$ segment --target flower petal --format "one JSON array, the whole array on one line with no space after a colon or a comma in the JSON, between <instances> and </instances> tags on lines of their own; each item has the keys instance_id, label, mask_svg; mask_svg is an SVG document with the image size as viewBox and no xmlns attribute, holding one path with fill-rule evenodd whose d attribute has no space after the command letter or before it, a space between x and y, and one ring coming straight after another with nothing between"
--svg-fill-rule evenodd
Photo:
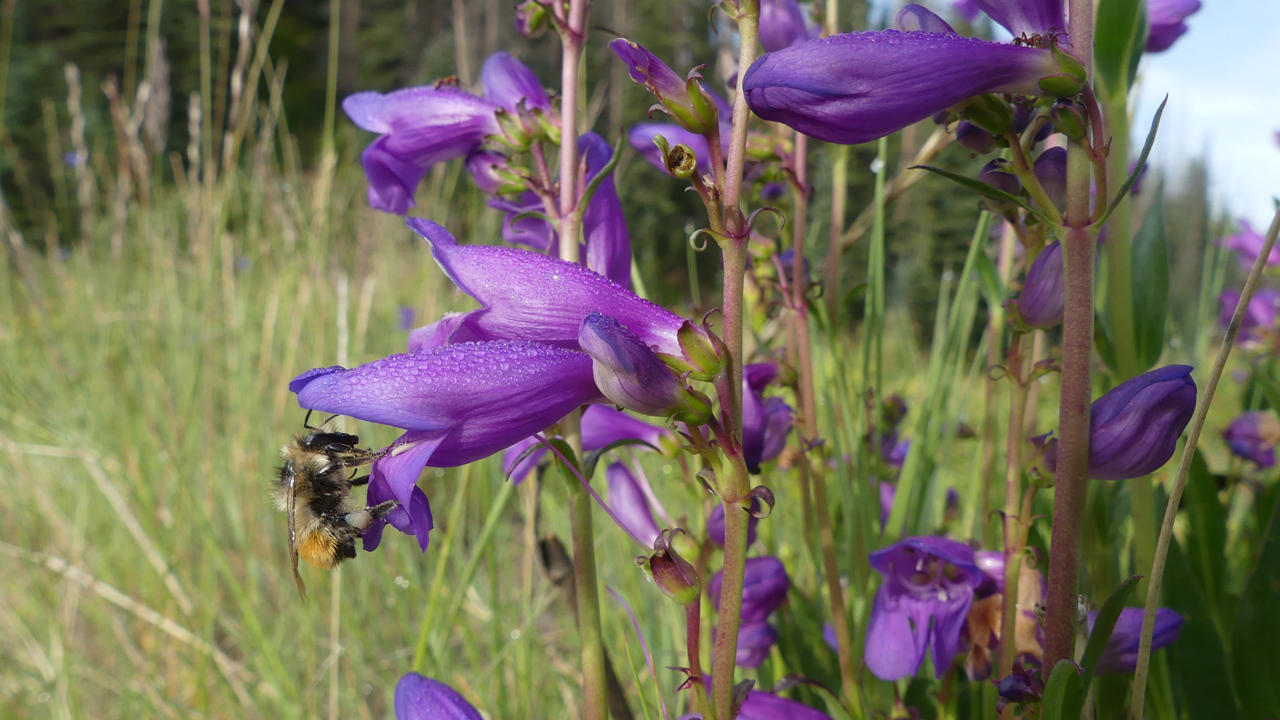
<instances>
[{"instance_id":1,"label":"flower petal","mask_svg":"<svg viewBox=\"0 0 1280 720\"><path fill-rule=\"evenodd\" d=\"M781 122L808 135L830 142L856 144L878 139L973 96L986 93L1035 93L1038 80L1057 72L1050 50L984 41L951 34L887 31L842 34L798 45L759 58L746 73L743 86L752 110L764 120Z\"/></svg>"},{"instance_id":2,"label":"flower petal","mask_svg":"<svg viewBox=\"0 0 1280 720\"><path fill-rule=\"evenodd\" d=\"M397 720L484 720L479 712L456 691L444 684L411 671L402 677L395 690L394 711Z\"/></svg>"},{"instance_id":3,"label":"flower petal","mask_svg":"<svg viewBox=\"0 0 1280 720\"><path fill-rule=\"evenodd\" d=\"M663 172L667 172L660 150L654 142L654 138L660 135L672 146L679 144L689 147L705 168L710 167L709 150L706 140L701 136L690 132L673 123L638 123L632 127L628 133L628 141L632 148L644 158L649 164ZM728 133L722 133L722 149L727 151Z\"/></svg>"},{"instance_id":4,"label":"flower petal","mask_svg":"<svg viewBox=\"0 0 1280 720\"><path fill-rule=\"evenodd\" d=\"M583 216L583 231L587 267L608 278L625 288L631 288L631 266L632 258L630 238L622 206L616 188L614 179L612 174L600 183ZM586 163L586 181L590 182L611 161L613 149L601 136L593 132L588 132L579 137L578 148Z\"/></svg>"},{"instance_id":5,"label":"flower petal","mask_svg":"<svg viewBox=\"0 0 1280 720\"><path fill-rule=\"evenodd\" d=\"M634 294L601 275L582 266L528 251L484 245L459 245L443 226L418 218L408 218L408 225L431 243L433 255L448 278L485 307L470 316L467 326L485 338L533 340L562 347L578 347L578 333L582 320L592 312L600 312L616 319L657 352L681 356L676 334L684 319Z\"/></svg>"},{"instance_id":6,"label":"flower petal","mask_svg":"<svg viewBox=\"0 0 1280 720\"><path fill-rule=\"evenodd\" d=\"M316 369L296 378L290 385L302 407L425 433L448 432L428 463L435 467L452 467L486 457L552 425L574 408L603 399L592 380L591 361L586 354L521 340L448 345L412 355L396 355L350 370L339 367Z\"/></svg>"},{"instance_id":7,"label":"flower petal","mask_svg":"<svg viewBox=\"0 0 1280 720\"><path fill-rule=\"evenodd\" d=\"M616 517L630 534L650 547L661 531L654 518L645 495L635 477L625 465L615 462L606 469L606 479L608 487L608 502Z\"/></svg>"},{"instance_id":8,"label":"flower petal","mask_svg":"<svg viewBox=\"0 0 1280 720\"><path fill-rule=\"evenodd\" d=\"M497 52L489 57L484 64L481 73L481 81L486 99L510 112L516 112L522 100L526 102L527 108L548 111L552 108L547 94L534 73L516 58L505 52Z\"/></svg>"},{"instance_id":9,"label":"flower petal","mask_svg":"<svg viewBox=\"0 0 1280 720\"><path fill-rule=\"evenodd\" d=\"M1064 7L1062 0L974 0L975 4L995 21L1010 31L1015 37L1028 36L1036 34L1046 35L1054 31L1066 31Z\"/></svg>"},{"instance_id":10,"label":"flower petal","mask_svg":"<svg viewBox=\"0 0 1280 720\"><path fill-rule=\"evenodd\" d=\"M762 0L760 4L759 19L759 43L765 52L772 52L810 40L818 34L809 28L804 15L796 0Z\"/></svg>"},{"instance_id":11,"label":"flower petal","mask_svg":"<svg viewBox=\"0 0 1280 720\"><path fill-rule=\"evenodd\" d=\"M922 627L915 614L907 612L908 608L901 604L902 596L891 595L887 581L877 591L868 625L864 655L866 665L873 675L883 680L892 681L915 674L923 662L928 634L927 615L925 623Z\"/></svg>"}]
</instances>

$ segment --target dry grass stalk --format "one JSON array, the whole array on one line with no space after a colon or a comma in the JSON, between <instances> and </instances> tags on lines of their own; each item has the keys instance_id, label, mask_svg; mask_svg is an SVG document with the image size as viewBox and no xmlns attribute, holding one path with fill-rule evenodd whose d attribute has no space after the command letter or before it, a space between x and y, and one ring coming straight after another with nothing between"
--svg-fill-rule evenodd
<instances>
[{"instance_id":1,"label":"dry grass stalk","mask_svg":"<svg viewBox=\"0 0 1280 720\"><path fill-rule=\"evenodd\" d=\"M71 118L71 139L75 157L74 170L77 181L77 202L80 212L80 231L82 240L87 240L91 238L94 213L93 200L93 179L88 166L89 155L85 135L85 118L81 103L82 89L78 67L73 63L68 63L63 67L68 89L68 112Z\"/></svg>"}]
</instances>

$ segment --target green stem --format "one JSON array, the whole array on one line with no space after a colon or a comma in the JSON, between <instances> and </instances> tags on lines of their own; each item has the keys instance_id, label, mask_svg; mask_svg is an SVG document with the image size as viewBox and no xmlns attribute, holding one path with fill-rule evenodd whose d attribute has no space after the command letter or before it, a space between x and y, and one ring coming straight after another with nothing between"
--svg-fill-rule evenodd
<instances>
[{"instance_id":1,"label":"green stem","mask_svg":"<svg viewBox=\"0 0 1280 720\"><path fill-rule=\"evenodd\" d=\"M1152 566L1133 686L1133 718L1142 719L1157 604L1168 550L1178 509L1198 443L1208 412L1245 313L1254 295L1280 231L1280 212L1277 212L1267 233L1264 244L1250 272L1217 355L1203 395L1200 399L1185 442L1176 477L1168 499Z\"/></svg>"},{"instance_id":2,"label":"green stem","mask_svg":"<svg viewBox=\"0 0 1280 720\"><path fill-rule=\"evenodd\" d=\"M1023 377L1024 362L1022 356L1023 334L1015 332L1012 338L1008 361L1011 384L1009 426L1007 441L1006 481L1004 515L1004 585L1003 616L1001 626L999 677L1007 677L1012 673L1016 647L1014 640L1017 614L1018 585L1021 563L1023 534L1019 526L1022 495L1022 469L1023 429L1028 390ZM1001 713L1005 717L1012 718L1012 707L1008 713Z\"/></svg>"},{"instance_id":3,"label":"green stem","mask_svg":"<svg viewBox=\"0 0 1280 720\"><path fill-rule=\"evenodd\" d=\"M728 456L720 468L726 476L720 482L720 495L725 514L725 538L722 586L713 656L712 680L713 684L712 697L716 717L726 719L732 718L731 702L742 601L747 543L747 527L749 516L744 510L743 502L749 490L749 478L741 454Z\"/></svg>"},{"instance_id":4,"label":"green stem","mask_svg":"<svg viewBox=\"0 0 1280 720\"><path fill-rule=\"evenodd\" d=\"M582 655L583 689L583 719L588 720L604 720L608 717L606 699L606 676L592 516L592 501L589 494L567 467L564 472L569 494L576 596L578 609L578 624ZM576 440L575 453L580 454L581 437L579 432L571 434L565 432L566 440ZM571 416L576 426L578 413Z\"/></svg>"}]
</instances>

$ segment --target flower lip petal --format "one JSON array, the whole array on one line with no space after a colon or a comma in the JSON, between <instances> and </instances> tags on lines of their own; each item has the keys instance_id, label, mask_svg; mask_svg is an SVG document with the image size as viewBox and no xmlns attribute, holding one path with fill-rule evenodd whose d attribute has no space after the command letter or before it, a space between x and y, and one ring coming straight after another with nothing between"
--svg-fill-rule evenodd
<instances>
[{"instance_id":1,"label":"flower lip petal","mask_svg":"<svg viewBox=\"0 0 1280 720\"><path fill-rule=\"evenodd\" d=\"M1064 8L1062 0L974 0L975 4L996 22L1006 28L1015 37L1028 36L1036 34L1046 35L1054 31L1064 31L1066 27Z\"/></svg>"},{"instance_id":2,"label":"flower lip petal","mask_svg":"<svg viewBox=\"0 0 1280 720\"><path fill-rule=\"evenodd\" d=\"M984 41L951 34L887 31L842 34L801 44L762 56L747 70L743 84L751 109L764 120L781 122L820 140L845 144L857 144L880 138L973 96L988 93L1036 93L1038 80L1058 72L1050 50Z\"/></svg>"},{"instance_id":3,"label":"flower lip petal","mask_svg":"<svg viewBox=\"0 0 1280 720\"><path fill-rule=\"evenodd\" d=\"M656 351L679 357L682 353L676 335L684 319L636 295L628 289L581 265L523 250L485 245L460 245L441 225L419 218L407 218L407 224L429 242L438 265L457 286L481 303L484 309L469 316L468 325L478 336L490 339L530 340L560 347L577 348L581 321L593 311L611 316Z\"/></svg>"},{"instance_id":4,"label":"flower lip petal","mask_svg":"<svg viewBox=\"0 0 1280 720\"><path fill-rule=\"evenodd\" d=\"M525 65L509 53L500 51L490 56L483 65L481 79L486 99L500 106L510 112L516 112L522 100L531 109L551 110L551 105L544 89L532 71Z\"/></svg>"},{"instance_id":5,"label":"flower lip petal","mask_svg":"<svg viewBox=\"0 0 1280 720\"><path fill-rule=\"evenodd\" d=\"M394 705L396 720L484 720L479 712L456 691L447 685L414 672L410 672L403 676L396 686Z\"/></svg>"},{"instance_id":6,"label":"flower lip petal","mask_svg":"<svg viewBox=\"0 0 1280 720\"><path fill-rule=\"evenodd\" d=\"M930 10L916 3L909 3L900 10L895 20L896 28L904 32L927 32L956 34L954 29L944 20Z\"/></svg>"}]
</instances>

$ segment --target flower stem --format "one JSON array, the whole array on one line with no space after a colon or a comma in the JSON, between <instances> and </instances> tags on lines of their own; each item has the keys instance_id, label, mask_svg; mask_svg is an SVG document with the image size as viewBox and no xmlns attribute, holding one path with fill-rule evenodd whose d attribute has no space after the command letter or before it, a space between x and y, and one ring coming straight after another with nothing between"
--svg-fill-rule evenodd
<instances>
[{"instance_id":1,"label":"flower stem","mask_svg":"<svg viewBox=\"0 0 1280 720\"><path fill-rule=\"evenodd\" d=\"M1262 248L1255 261L1240 296L1189 429L1175 480L1170 491L1152 565L1141 636L1133 684L1133 712L1130 717L1142 718L1157 604L1165 563L1177 512L1208 411L1245 314L1256 290L1280 231L1280 211L1271 223Z\"/></svg>"},{"instance_id":2,"label":"flower stem","mask_svg":"<svg viewBox=\"0 0 1280 720\"><path fill-rule=\"evenodd\" d=\"M595 555L591 497L581 483L566 470L566 478L569 493L576 595L577 599L579 636L582 648L583 696L583 719L588 720L607 720L606 675ZM579 418L576 412L571 417L576 430ZM581 436L579 431L572 436L580 446Z\"/></svg>"},{"instance_id":3,"label":"flower stem","mask_svg":"<svg viewBox=\"0 0 1280 720\"><path fill-rule=\"evenodd\" d=\"M712 698L716 717L725 719L732 718L731 703L744 579L748 517L742 503L749 491L749 479L745 464L740 454L728 456L720 468L726 476L719 484L721 501L725 512L725 539L721 597L718 612L713 655L713 685Z\"/></svg>"},{"instance_id":4,"label":"flower stem","mask_svg":"<svg viewBox=\"0 0 1280 720\"><path fill-rule=\"evenodd\" d=\"M1023 334L1015 332L1012 337L1008 360L1008 370L1011 383L1009 425L1007 440L1007 452L1004 518L1004 598L1000 640L1000 677L1007 677L1012 673L1016 647L1014 640L1017 611L1018 583L1021 565L1023 531L1019 524L1022 489L1022 469L1023 429L1028 389L1023 377L1024 360L1022 356ZM1004 717L1012 718L1012 706L1009 711Z\"/></svg>"},{"instance_id":5,"label":"flower stem","mask_svg":"<svg viewBox=\"0 0 1280 720\"><path fill-rule=\"evenodd\" d=\"M701 601L685 605L686 615L686 638L689 676L696 699L695 704L701 714L708 720L716 720L714 709L710 704L704 686L705 680L700 665Z\"/></svg>"},{"instance_id":6,"label":"flower stem","mask_svg":"<svg viewBox=\"0 0 1280 720\"><path fill-rule=\"evenodd\" d=\"M1090 166L1087 148L1074 140L1068 150L1068 225L1064 240L1065 303L1062 348L1063 357L1059 417L1059 439L1049 567L1045 637L1045 669L1051 669L1060 660L1073 659L1077 618L1077 596L1082 514L1085 497L1089 456L1091 400L1090 361L1093 336L1094 238L1086 227L1089 215L1089 184Z\"/></svg>"}]
</instances>

